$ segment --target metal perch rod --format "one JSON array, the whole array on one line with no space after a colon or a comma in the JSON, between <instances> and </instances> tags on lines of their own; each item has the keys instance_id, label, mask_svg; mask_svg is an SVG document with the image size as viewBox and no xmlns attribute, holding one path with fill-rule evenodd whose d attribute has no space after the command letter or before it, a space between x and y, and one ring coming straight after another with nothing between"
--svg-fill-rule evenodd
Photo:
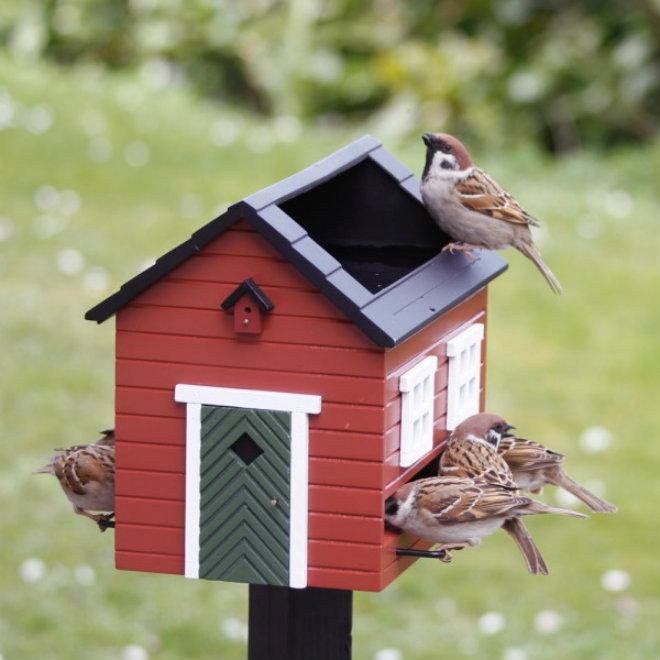
<instances>
[{"instance_id":1,"label":"metal perch rod","mask_svg":"<svg viewBox=\"0 0 660 660\"><path fill-rule=\"evenodd\" d=\"M445 558L447 554L446 550L421 550L400 548L396 548L396 554L399 556L409 556L423 558L428 558L441 559Z\"/></svg>"}]
</instances>

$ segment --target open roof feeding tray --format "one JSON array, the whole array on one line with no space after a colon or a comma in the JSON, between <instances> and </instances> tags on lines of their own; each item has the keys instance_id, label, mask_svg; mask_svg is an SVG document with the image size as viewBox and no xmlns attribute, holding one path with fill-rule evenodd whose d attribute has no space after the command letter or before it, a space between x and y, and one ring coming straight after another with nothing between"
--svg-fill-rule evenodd
<instances>
[{"instance_id":1,"label":"open roof feeding tray","mask_svg":"<svg viewBox=\"0 0 660 660\"><path fill-rule=\"evenodd\" d=\"M339 261L345 270L373 294L389 286L431 259L449 240L434 226L425 210L414 197L403 188L392 184L391 176L370 159L365 159L317 186L279 204L280 208L306 230L312 239Z\"/></svg>"}]
</instances>

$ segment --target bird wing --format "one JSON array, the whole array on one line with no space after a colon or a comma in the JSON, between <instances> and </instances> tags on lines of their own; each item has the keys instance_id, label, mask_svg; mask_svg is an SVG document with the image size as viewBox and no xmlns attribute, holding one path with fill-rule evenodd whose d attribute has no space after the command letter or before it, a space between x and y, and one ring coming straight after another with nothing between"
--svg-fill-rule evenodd
<instances>
[{"instance_id":1,"label":"bird wing","mask_svg":"<svg viewBox=\"0 0 660 660\"><path fill-rule=\"evenodd\" d=\"M511 510L528 503L530 500L498 484L493 484L480 480L452 477L439 477L424 493L420 498L419 504L424 508L441 524L468 522L506 515Z\"/></svg>"},{"instance_id":2,"label":"bird wing","mask_svg":"<svg viewBox=\"0 0 660 660\"><path fill-rule=\"evenodd\" d=\"M512 437L502 439L498 448L498 452L512 470L521 470L530 471L539 470L558 465L564 461L564 455L553 451L533 441L522 438Z\"/></svg>"},{"instance_id":3,"label":"bird wing","mask_svg":"<svg viewBox=\"0 0 660 660\"><path fill-rule=\"evenodd\" d=\"M538 221L526 212L514 198L500 187L492 178L479 168L474 167L469 175L455 184L455 190L462 205L469 210L486 215L492 218L516 224L538 226Z\"/></svg>"},{"instance_id":4,"label":"bird wing","mask_svg":"<svg viewBox=\"0 0 660 660\"><path fill-rule=\"evenodd\" d=\"M483 442L465 441L455 441L451 440L441 456L440 461L440 474L461 477L480 479L506 487L513 490L517 489L511 470L504 459L491 447Z\"/></svg>"},{"instance_id":5,"label":"bird wing","mask_svg":"<svg viewBox=\"0 0 660 660\"><path fill-rule=\"evenodd\" d=\"M103 483L114 480L114 449L106 446L92 445L71 447L53 459L53 471L64 488L80 495L86 494L86 487L90 482Z\"/></svg>"}]
</instances>

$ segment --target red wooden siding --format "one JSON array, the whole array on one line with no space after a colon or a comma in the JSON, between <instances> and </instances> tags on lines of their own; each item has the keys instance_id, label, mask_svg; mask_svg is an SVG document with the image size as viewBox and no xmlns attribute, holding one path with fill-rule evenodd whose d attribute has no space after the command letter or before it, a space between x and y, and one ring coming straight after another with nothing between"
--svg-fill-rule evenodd
<instances>
[{"instance_id":1,"label":"red wooden siding","mask_svg":"<svg viewBox=\"0 0 660 660\"><path fill-rule=\"evenodd\" d=\"M471 319L485 319L485 291L480 292L397 348L380 350L246 223L239 223L133 301L117 314L116 409L117 456L116 507L116 563L118 568L183 574L184 537L185 405L174 403L174 385L184 383L318 394L324 398L321 415L310 415L309 585L379 591L412 562L394 558L395 543L414 544L415 539L397 539L383 530L383 499L418 470L423 462L402 472L398 467L400 408L398 377L425 355L438 354L441 366L436 381L436 423L442 425L446 398L446 361L443 338ZM220 302L246 278L251 276L276 305L273 311L263 315L263 331L257 338L235 336L232 315L219 309ZM438 446L444 435L438 430L435 441Z\"/></svg>"}]
</instances>

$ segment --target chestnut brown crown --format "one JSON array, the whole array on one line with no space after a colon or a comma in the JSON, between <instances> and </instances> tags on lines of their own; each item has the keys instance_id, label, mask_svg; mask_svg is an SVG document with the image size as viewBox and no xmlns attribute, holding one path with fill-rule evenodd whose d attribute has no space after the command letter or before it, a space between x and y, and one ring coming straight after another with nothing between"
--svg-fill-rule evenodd
<instances>
[{"instance_id":1,"label":"chestnut brown crown","mask_svg":"<svg viewBox=\"0 0 660 660\"><path fill-rule=\"evenodd\" d=\"M460 169L466 169L472 166L472 160L465 146L455 137L446 133L426 133L421 137L428 149L434 151L440 151L444 153L453 155L456 159Z\"/></svg>"}]
</instances>

